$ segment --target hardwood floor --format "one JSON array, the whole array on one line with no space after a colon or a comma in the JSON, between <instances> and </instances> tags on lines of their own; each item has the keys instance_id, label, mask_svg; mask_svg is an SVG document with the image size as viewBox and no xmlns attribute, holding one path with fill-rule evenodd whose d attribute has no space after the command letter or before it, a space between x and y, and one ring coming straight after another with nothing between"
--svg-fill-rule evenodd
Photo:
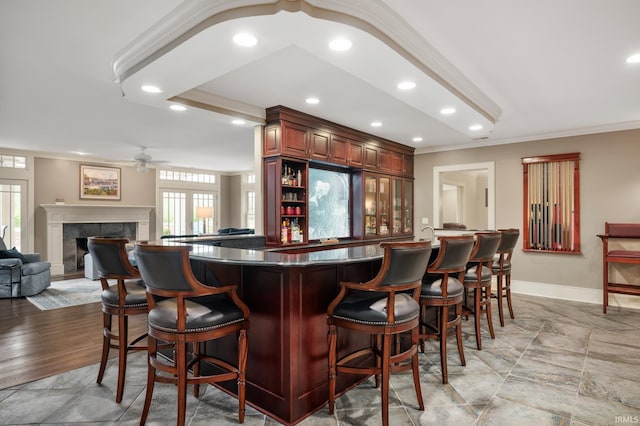
<instances>
[{"instance_id":1,"label":"hardwood floor","mask_svg":"<svg viewBox=\"0 0 640 426\"><path fill-rule=\"evenodd\" d=\"M0 299L0 389L18 385L80 367L100 362L102 343L102 314L100 302L46 311L41 311L25 299L14 299L12 304L9 299ZM129 318L130 336L139 335L146 330L146 317L138 316ZM112 349L110 355L117 356L117 351ZM115 320L114 327L118 327Z\"/></svg>"}]
</instances>

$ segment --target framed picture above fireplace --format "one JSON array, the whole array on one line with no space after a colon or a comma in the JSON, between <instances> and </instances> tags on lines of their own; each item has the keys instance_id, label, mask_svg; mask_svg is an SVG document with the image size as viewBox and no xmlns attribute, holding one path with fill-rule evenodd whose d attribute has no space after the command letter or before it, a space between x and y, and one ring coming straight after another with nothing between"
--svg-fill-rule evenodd
<instances>
[{"instance_id":1,"label":"framed picture above fireplace","mask_svg":"<svg viewBox=\"0 0 640 426\"><path fill-rule=\"evenodd\" d=\"M80 165L80 199L121 200L121 187L120 168L112 167L107 167L87 165Z\"/></svg>"}]
</instances>

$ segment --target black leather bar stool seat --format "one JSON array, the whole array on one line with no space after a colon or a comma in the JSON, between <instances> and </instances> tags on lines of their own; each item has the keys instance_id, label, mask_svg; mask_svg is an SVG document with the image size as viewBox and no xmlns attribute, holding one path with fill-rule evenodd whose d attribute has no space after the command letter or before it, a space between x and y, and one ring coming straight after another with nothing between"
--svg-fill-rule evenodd
<instances>
[{"instance_id":1,"label":"black leather bar stool seat","mask_svg":"<svg viewBox=\"0 0 640 426\"><path fill-rule=\"evenodd\" d=\"M384 255L381 267L376 276L366 283L341 282L339 294L330 305L327 312L329 355L329 412L333 414L336 396L336 382L338 374L376 375L376 386L381 386L382 424L389 425L389 377L392 372L412 370L414 385L420 410L425 410L420 385L418 355L419 307L418 300L422 277L428 264L431 252L431 242L426 242L405 242L383 243ZM340 328L372 335L372 346L350 352L338 359L338 353L344 352L344 338L340 340L337 335ZM410 335L410 344L403 345L400 338L401 334Z\"/></svg>"},{"instance_id":2,"label":"black leather bar stool seat","mask_svg":"<svg viewBox=\"0 0 640 426\"><path fill-rule=\"evenodd\" d=\"M128 317L132 315L147 315L148 307L145 287L140 277L139 271L130 263L126 249L127 239L115 238L89 237L87 242L88 250L99 273L102 288L101 299L103 315L103 340L102 353L97 382L101 383L103 379L110 349L118 349L118 372L116 398L116 402L120 403L122 399L126 374L127 358L128 351L146 350L146 333L135 338L129 343L128 328ZM118 330L116 334L112 329L112 320L115 315L118 321ZM110 285L109 279L116 281L114 285Z\"/></svg>"},{"instance_id":3,"label":"black leather bar stool seat","mask_svg":"<svg viewBox=\"0 0 640 426\"><path fill-rule=\"evenodd\" d=\"M472 251L464 278L465 296L465 304L468 299L468 291L473 291L473 306L466 304L463 307L463 315L467 316L473 313L477 349L482 350L481 333L481 315L485 312L491 338L495 340L495 333L493 325L491 309L491 289L493 274L491 267L497 249L501 240L501 233L497 232L479 232L475 234L476 242Z\"/></svg>"},{"instance_id":4,"label":"black leather bar stool seat","mask_svg":"<svg viewBox=\"0 0 640 426\"><path fill-rule=\"evenodd\" d=\"M420 322L420 346L424 352L424 340L434 338L439 340L443 384L448 383L447 359L447 337L450 330L455 330L459 355L462 366L466 365L462 341L462 307L464 292L463 280L465 268L474 244L473 235L464 235L460 236L439 236L440 245L438 256L428 267L422 283L419 302L421 307ZM428 308L436 308L435 322L431 321L428 315ZM454 311L450 312L451 307Z\"/></svg>"},{"instance_id":5,"label":"black leather bar stool seat","mask_svg":"<svg viewBox=\"0 0 640 426\"><path fill-rule=\"evenodd\" d=\"M235 285L224 285L219 287L207 286L197 280L191 268L188 246L167 246L138 244L134 252L138 267L145 283L149 303L148 326L149 342L147 388L140 424L145 425L149 413L155 382L177 384L177 425L185 425L187 385L194 384L194 397L199 397L199 385L233 380L237 381L239 423L244 423L246 391L247 331L249 327L249 309L240 299ZM236 336L237 363L234 364L214 354L207 354L206 342L227 336ZM173 344L173 360L168 361L158 352L159 342ZM201 371L208 363L211 371Z\"/></svg>"}]
</instances>

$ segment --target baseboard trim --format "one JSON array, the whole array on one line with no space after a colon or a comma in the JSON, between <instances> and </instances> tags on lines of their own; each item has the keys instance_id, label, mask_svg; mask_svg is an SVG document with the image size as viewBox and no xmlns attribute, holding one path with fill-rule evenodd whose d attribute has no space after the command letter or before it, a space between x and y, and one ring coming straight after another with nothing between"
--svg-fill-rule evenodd
<instances>
[{"instance_id":1,"label":"baseboard trim","mask_svg":"<svg viewBox=\"0 0 640 426\"><path fill-rule=\"evenodd\" d=\"M561 285L517 280L511 280L511 289L514 294L521 294L558 299L602 305L602 289L592 289ZM640 296L610 293L609 296L609 306L613 306L636 309L640 309Z\"/></svg>"}]
</instances>

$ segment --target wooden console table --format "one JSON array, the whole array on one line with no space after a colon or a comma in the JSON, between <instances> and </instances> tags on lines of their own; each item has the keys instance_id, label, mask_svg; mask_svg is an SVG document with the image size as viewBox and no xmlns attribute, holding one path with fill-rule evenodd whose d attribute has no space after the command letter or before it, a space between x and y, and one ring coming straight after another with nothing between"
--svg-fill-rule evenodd
<instances>
[{"instance_id":1,"label":"wooden console table","mask_svg":"<svg viewBox=\"0 0 640 426\"><path fill-rule=\"evenodd\" d=\"M609 263L635 264L640 265L640 251L628 250L609 250L609 239L640 239L640 224L611 223L605 222L605 233L596 235L602 240L603 246L603 313L606 313L609 293L616 293L632 295L640 295L640 285L609 282Z\"/></svg>"}]
</instances>

